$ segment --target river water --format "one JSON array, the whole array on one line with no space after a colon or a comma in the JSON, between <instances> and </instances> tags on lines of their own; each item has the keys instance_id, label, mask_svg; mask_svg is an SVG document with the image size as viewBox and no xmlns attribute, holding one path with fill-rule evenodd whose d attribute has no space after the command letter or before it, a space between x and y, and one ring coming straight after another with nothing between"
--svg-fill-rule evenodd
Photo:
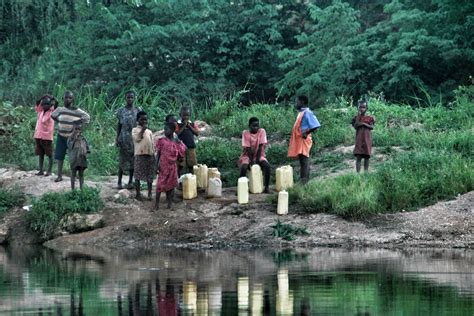
<instances>
[{"instance_id":1,"label":"river water","mask_svg":"<svg viewBox=\"0 0 474 316\"><path fill-rule=\"evenodd\" d=\"M453 251L413 250L384 250L364 249L360 250L326 249L307 250L197 251L165 248L151 252L131 250L118 252L79 248L57 252L41 247L27 248L0 248L0 315L7 315L470 315L474 315L474 252L466 250Z\"/></svg>"}]
</instances>

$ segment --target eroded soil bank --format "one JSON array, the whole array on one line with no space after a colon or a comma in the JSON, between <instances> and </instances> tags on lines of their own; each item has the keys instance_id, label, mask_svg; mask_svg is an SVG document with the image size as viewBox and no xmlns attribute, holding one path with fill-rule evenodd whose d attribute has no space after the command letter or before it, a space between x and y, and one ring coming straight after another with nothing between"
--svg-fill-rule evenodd
<instances>
[{"instance_id":1,"label":"eroded soil bank","mask_svg":"<svg viewBox=\"0 0 474 316\"><path fill-rule=\"evenodd\" d=\"M364 246L382 248L423 247L450 248L474 248L474 191L459 196L454 200L441 202L417 211L391 214L375 215L360 221L349 221L334 215L318 213L314 214L306 214L295 205L290 206L290 214L283 217L276 215L276 206L268 202L268 195L251 195L251 202L246 205L237 205L235 188L224 189L223 198L206 199L204 192L196 199L175 204L172 210L164 209L155 212L151 201L140 202L132 199L127 200L127 204L115 202L113 196L118 192L114 187L116 178L104 178L98 181L88 181L87 185L100 187L102 196L106 205L102 211L105 226L96 230L75 234L66 234L47 242L46 246L57 249L66 248L73 245L118 249L150 249L165 245L171 245L176 247L199 248L299 247L308 248L323 246L334 247ZM49 191L69 190L69 180L67 176L63 182L55 183L52 177L47 178L35 176L33 171L19 171L11 169L0 169L0 185L7 187L16 186L27 194L36 197ZM18 208L5 215L0 221L0 225L8 228L8 242L13 243L35 243L35 238L26 228L22 218L25 210ZM299 227L305 227L310 235L295 236L295 240L287 241L272 235L273 227L277 221Z\"/></svg>"}]
</instances>

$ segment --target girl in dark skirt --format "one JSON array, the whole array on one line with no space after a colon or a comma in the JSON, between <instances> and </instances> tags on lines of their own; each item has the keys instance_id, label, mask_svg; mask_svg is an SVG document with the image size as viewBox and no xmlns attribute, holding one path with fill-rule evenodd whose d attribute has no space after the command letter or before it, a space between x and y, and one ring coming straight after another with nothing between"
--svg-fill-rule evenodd
<instances>
[{"instance_id":1,"label":"girl in dark skirt","mask_svg":"<svg viewBox=\"0 0 474 316\"><path fill-rule=\"evenodd\" d=\"M364 159L364 169L367 173L369 165L369 160L371 155L372 143L372 134L371 132L374 127L375 121L373 117L365 115L367 110L367 101L359 101L358 106L358 113L352 120L352 125L356 131L355 141L354 154L356 158L356 171L360 173L362 159Z\"/></svg>"},{"instance_id":2,"label":"girl in dark skirt","mask_svg":"<svg viewBox=\"0 0 474 316\"><path fill-rule=\"evenodd\" d=\"M148 192L148 199L152 200L152 184L154 176L154 168L155 164L154 159L154 148L152 131L147 128L147 113L141 110L137 115L138 126L132 129L132 136L134 144L134 163L136 198L140 201L142 198L140 192L140 181L146 181Z\"/></svg>"}]
</instances>

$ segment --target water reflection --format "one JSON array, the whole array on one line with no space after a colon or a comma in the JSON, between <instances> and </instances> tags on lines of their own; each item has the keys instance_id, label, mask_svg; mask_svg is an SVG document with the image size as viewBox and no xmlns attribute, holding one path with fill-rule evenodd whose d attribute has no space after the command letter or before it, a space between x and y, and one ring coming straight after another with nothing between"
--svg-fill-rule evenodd
<instances>
[{"instance_id":1,"label":"water reflection","mask_svg":"<svg viewBox=\"0 0 474 316\"><path fill-rule=\"evenodd\" d=\"M474 253L467 251L404 251L323 249L302 252L287 250L279 252L265 251L193 251L166 249L153 253L129 253L95 251L88 249L65 250L61 253L42 248L0 249L0 314L69 315L314 315L322 314L363 315L424 314L471 315L474 308L474 281L473 277Z\"/></svg>"}]
</instances>

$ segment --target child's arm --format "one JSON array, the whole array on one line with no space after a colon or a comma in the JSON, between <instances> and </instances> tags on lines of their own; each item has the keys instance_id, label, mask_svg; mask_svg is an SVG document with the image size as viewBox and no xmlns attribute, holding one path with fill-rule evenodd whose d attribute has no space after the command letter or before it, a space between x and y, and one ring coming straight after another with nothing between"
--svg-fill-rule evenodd
<instances>
[{"instance_id":1,"label":"child's arm","mask_svg":"<svg viewBox=\"0 0 474 316\"><path fill-rule=\"evenodd\" d=\"M90 115L86 112L81 110L81 123L84 124L89 124L90 120Z\"/></svg>"},{"instance_id":2,"label":"child's arm","mask_svg":"<svg viewBox=\"0 0 474 316\"><path fill-rule=\"evenodd\" d=\"M135 142L139 142L143 139L143 135L144 131L142 127L142 129L137 128L133 128L135 129L132 129L132 138Z\"/></svg>"},{"instance_id":3,"label":"child's arm","mask_svg":"<svg viewBox=\"0 0 474 316\"><path fill-rule=\"evenodd\" d=\"M119 142L119 136L122 128L122 124L119 122L117 126L117 132L115 141L115 145L118 146Z\"/></svg>"},{"instance_id":4,"label":"child's arm","mask_svg":"<svg viewBox=\"0 0 474 316\"><path fill-rule=\"evenodd\" d=\"M177 127L178 125L178 131L177 129L176 133L178 136L178 137L182 134L186 127L186 125L182 123L180 125L178 122Z\"/></svg>"},{"instance_id":5,"label":"child's arm","mask_svg":"<svg viewBox=\"0 0 474 316\"><path fill-rule=\"evenodd\" d=\"M62 111L62 108L58 108L51 113L51 118L55 121L57 122Z\"/></svg>"},{"instance_id":6,"label":"child's arm","mask_svg":"<svg viewBox=\"0 0 474 316\"><path fill-rule=\"evenodd\" d=\"M256 159L256 162L259 163L260 161L261 155L263 148L264 144L260 144L258 148Z\"/></svg>"},{"instance_id":7,"label":"child's arm","mask_svg":"<svg viewBox=\"0 0 474 316\"><path fill-rule=\"evenodd\" d=\"M198 136L200 132L198 128L195 125L195 123L189 123L189 121L187 127L189 127L189 128L195 136Z\"/></svg>"}]
</instances>

